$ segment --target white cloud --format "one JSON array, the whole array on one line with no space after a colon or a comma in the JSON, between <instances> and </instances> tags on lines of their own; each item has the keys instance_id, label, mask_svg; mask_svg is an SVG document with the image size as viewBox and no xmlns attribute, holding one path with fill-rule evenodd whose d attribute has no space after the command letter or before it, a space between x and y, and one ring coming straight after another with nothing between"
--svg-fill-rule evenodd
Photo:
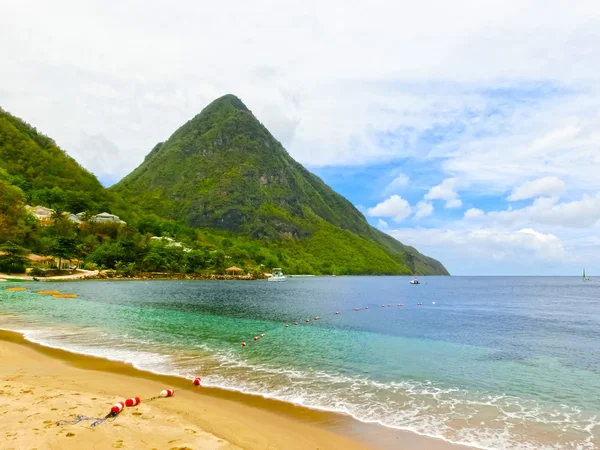
<instances>
[{"instance_id":1,"label":"white cloud","mask_svg":"<svg viewBox=\"0 0 600 450\"><path fill-rule=\"evenodd\" d=\"M387 229L389 227L388 223L380 218L378 220L378 227L381 229Z\"/></svg>"},{"instance_id":2,"label":"white cloud","mask_svg":"<svg viewBox=\"0 0 600 450\"><path fill-rule=\"evenodd\" d=\"M417 203L416 207L415 218L421 218L429 216L433 213L433 205L429 202L421 201Z\"/></svg>"},{"instance_id":3,"label":"white cloud","mask_svg":"<svg viewBox=\"0 0 600 450\"><path fill-rule=\"evenodd\" d=\"M385 195L396 193L402 188L407 186L409 184L410 178L404 174L400 173L385 187L384 192Z\"/></svg>"},{"instance_id":4,"label":"white cloud","mask_svg":"<svg viewBox=\"0 0 600 450\"><path fill-rule=\"evenodd\" d=\"M368 215L375 217L390 217L396 222L401 222L411 214L411 208L409 203L399 195L393 195L388 198L374 207L368 209Z\"/></svg>"},{"instance_id":5,"label":"white cloud","mask_svg":"<svg viewBox=\"0 0 600 450\"><path fill-rule=\"evenodd\" d=\"M596 86L600 77L600 7L597 2L582 0L574 9L557 0L544 3L490 0L483 9L471 0L394 3L377 0L368 4L369 18L364 15L365 2L351 3L332 0L292 8L264 0L246 4L183 1L168 9L158 0L120 2L58 0L48 3L26 0L8 3L0 17L0 42L11 42L11 46L0 46L0 86L11 86L0 92L0 103L8 110L26 118L89 166L85 149L75 147L81 133L102 134L126 153L131 165L142 160L155 143L165 139L215 97L229 92L239 95L300 162L313 165L362 164L416 156L422 159L443 156L448 174L469 180L501 178L506 191L532 175L513 173L529 169L530 153L545 147L549 152L548 176L571 171L599 143L598 132L586 125L600 104ZM570 93L551 101L489 91L536 82L549 80ZM461 136L451 136L419 152L419 141L433 129L454 126L464 130ZM568 159L553 152L560 147L576 150L578 156L565 166ZM588 160L598 170L599 161ZM113 169L122 175L126 168Z\"/></svg>"},{"instance_id":6,"label":"white cloud","mask_svg":"<svg viewBox=\"0 0 600 450\"><path fill-rule=\"evenodd\" d=\"M464 217L466 219L471 219L478 218L484 215L484 213L481 209L475 208L471 208L465 212Z\"/></svg>"},{"instance_id":7,"label":"white cloud","mask_svg":"<svg viewBox=\"0 0 600 450\"><path fill-rule=\"evenodd\" d=\"M583 192L600 189L600 178L596 175L600 170L600 154L597 150L600 146L600 91L582 92L560 93L561 88L557 86L555 94L551 92L535 101L507 108L500 114L467 126L468 131L447 145L438 147L436 157L443 158L442 169L451 174L472 190L499 195L508 190L514 190L535 177L545 179L556 193L560 190L558 178L573 190ZM571 122L566 129L564 122ZM588 88L581 87L582 91Z\"/></svg>"},{"instance_id":8,"label":"white cloud","mask_svg":"<svg viewBox=\"0 0 600 450\"><path fill-rule=\"evenodd\" d=\"M446 208L457 208L462 206L462 202L458 196L457 192L455 190L458 183L456 178L447 178L440 184L431 188L424 198L428 200L435 200L437 199L446 201Z\"/></svg>"},{"instance_id":9,"label":"white cloud","mask_svg":"<svg viewBox=\"0 0 600 450\"><path fill-rule=\"evenodd\" d=\"M454 198L446 201L446 208L460 208L462 205L462 200L458 198Z\"/></svg>"},{"instance_id":10,"label":"white cloud","mask_svg":"<svg viewBox=\"0 0 600 450\"><path fill-rule=\"evenodd\" d=\"M518 187L514 188L511 194L506 200L513 201L521 200L545 196L555 196L559 194L564 190L565 184L561 179L555 176L548 176L524 183Z\"/></svg>"},{"instance_id":11,"label":"white cloud","mask_svg":"<svg viewBox=\"0 0 600 450\"><path fill-rule=\"evenodd\" d=\"M408 245L412 245L444 261L458 260L458 264L466 263L476 272L476 265L482 262L487 263L491 259L500 260L508 264L539 261L556 262L562 261L567 255L563 242L556 236L552 234L545 234L529 228L512 231L507 231L493 228L472 230L428 229L404 228L386 231L391 235ZM465 273L464 267L450 267L452 273Z\"/></svg>"},{"instance_id":12,"label":"white cloud","mask_svg":"<svg viewBox=\"0 0 600 450\"><path fill-rule=\"evenodd\" d=\"M593 197L584 194L580 200L559 203L557 197L544 197L536 199L532 205L518 209L510 209L503 211L493 211L485 213L478 210L470 210L465 213L464 219L482 223L503 225L504 226L546 225L573 228L587 228L597 223L600 219L600 193Z\"/></svg>"}]
</instances>

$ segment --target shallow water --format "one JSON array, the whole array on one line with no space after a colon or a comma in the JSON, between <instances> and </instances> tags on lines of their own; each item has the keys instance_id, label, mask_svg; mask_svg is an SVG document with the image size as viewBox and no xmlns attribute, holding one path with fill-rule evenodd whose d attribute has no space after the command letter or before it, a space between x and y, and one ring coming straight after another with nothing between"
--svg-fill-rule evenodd
<instances>
[{"instance_id":1,"label":"shallow water","mask_svg":"<svg viewBox=\"0 0 600 450\"><path fill-rule=\"evenodd\" d=\"M519 277L425 277L417 287L401 277L317 277L289 279L286 283L205 281L136 281L27 284L28 292L0 291L0 328L23 331L28 339L43 344L102 357L130 362L140 369L189 377L202 375L203 384L259 394L315 408L347 413L364 422L374 422L483 448L510 449L594 449L600 447L600 283L583 283L579 278ZM54 289L78 294L78 299L56 299L35 294L36 289ZM266 337L253 342L263 332Z\"/></svg>"}]
</instances>

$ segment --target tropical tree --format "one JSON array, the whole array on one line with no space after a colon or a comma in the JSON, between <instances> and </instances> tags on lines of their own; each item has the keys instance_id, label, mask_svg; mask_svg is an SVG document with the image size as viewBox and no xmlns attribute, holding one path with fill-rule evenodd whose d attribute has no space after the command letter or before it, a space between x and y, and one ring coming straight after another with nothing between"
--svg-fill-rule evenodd
<instances>
[{"instance_id":1,"label":"tropical tree","mask_svg":"<svg viewBox=\"0 0 600 450\"><path fill-rule=\"evenodd\" d=\"M224 273L225 269L225 255L223 251L219 250L217 250L212 254L212 258L213 268L215 272L220 273Z\"/></svg>"},{"instance_id":2,"label":"tropical tree","mask_svg":"<svg viewBox=\"0 0 600 450\"><path fill-rule=\"evenodd\" d=\"M70 259L74 257L76 250L76 242L74 238L61 236L56 239L55 244L53 248L53 256L58 257L59 259L59 271L62 267L62 259Z\"/></svg>"},{"instance_id":3,"label":"tropical tree","mask_svg":"<svg viewBox=\"0 0 600 450\"><path fill-rule=\"evenodd\" d=\"M14 272L23 272L27 253L28 255L28 250L10 241L0 246L0 270L3 270L10 274Z\"/></svg>"}]
</instances>

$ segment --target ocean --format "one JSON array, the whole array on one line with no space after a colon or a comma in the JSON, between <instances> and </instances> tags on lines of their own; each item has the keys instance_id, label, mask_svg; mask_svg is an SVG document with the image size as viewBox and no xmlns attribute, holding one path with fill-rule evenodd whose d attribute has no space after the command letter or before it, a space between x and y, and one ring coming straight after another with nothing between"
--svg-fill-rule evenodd
<instances>
[{"instance_id":1,"label":"ocean","mask_svg":"<svg viewBox=\"0 0 600 450\"><path fill-rule=\"evenodd\" d=\"M11 283L0 284L0 328L23 332L28 340L56 348L132 363L138 369L190 378L201 376L203 385L255 394L317 409L345 413L358 420L435 437L484 449L600 449L600 283L568 277L421 277L421 285L410 285L407 277L308 277L288 279L284 284L259 281L95 281L60 283L27 283L25 292L3 290ZM43 288L78 294L78 299L56 299L35 293Z\"/></svg>"}]
</instances>

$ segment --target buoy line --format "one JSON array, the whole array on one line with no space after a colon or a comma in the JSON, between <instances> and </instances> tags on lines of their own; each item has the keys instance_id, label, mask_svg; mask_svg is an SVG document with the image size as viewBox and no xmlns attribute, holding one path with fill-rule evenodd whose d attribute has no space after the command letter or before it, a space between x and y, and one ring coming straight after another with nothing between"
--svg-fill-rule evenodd
<instances>
[{"instance_id":1,"label":"buoy line","mask_svg":"<svg viewBox=\"0 0 600 450\"><path fill-rule=\"evenodd\" d=\"M78 414L74 420L61 420L56 422L57 426L74 425L83 421L93 421L89 426L94 427L106 422L112 422L119 416L126 407L134 407L143 402L139 397L132 397L122 401L118 402L113 405L107 415L103 417L90 417ZM193 388L180 388L176 390L171 388L162 390L157 396L142 400L146 403L161 398L174 397L175 392L192 389ZM201 386L201 377L196 377L192 382L195 387Z\"/></svg>"},{"instance_id":2,"label":"buoy line","mask_svg":"<svg viewBox=\"0 0 600 450\"><path fill-rule=\"evenodd\" d=\"M398 307L402 307L405 305L402 303L398 303L397 305ZM313 320L318 321L321 317L317 316L313 318L315 319ZM285 328L289 328L289 323L284 323ZM423 304L422 302L418 302L416 306L422 306ZM340 311L335 311L334 315L340 315ZM356 307L355 306L354 311L360 311L360 308ZM310 321L309 319L305 319L305 323L309 323ZM381 307L384 308L386 307L386 304L382 304ZM246 342L242 343L242 347L246 346ZM367 306L363 309L367 310L370 308ZM294 322L293 325L298 325L298 322ZM431 303L434 305L437 303L435 301ZM391 307L391 304L387 304L387 307ZM255 342L258 338L254 338Z\"/></svg>"}]
</instances>

